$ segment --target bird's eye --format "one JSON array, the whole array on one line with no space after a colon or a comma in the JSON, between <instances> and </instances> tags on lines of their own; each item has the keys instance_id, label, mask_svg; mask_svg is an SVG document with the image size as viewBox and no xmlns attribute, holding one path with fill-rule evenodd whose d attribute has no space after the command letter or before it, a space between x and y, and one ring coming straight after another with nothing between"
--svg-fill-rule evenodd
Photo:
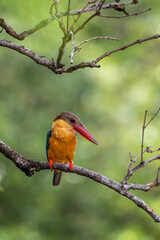
<instances>
[{"instance_id":1,"label":"bird's eye","mask_svg":"<svg viewBox=\"0 0 160 240\"><path fill-rule=\"evenodd\" d=\"M75 119L71 118L70 121L73 123L75 123Z\"/></svg>"}]
</instances>

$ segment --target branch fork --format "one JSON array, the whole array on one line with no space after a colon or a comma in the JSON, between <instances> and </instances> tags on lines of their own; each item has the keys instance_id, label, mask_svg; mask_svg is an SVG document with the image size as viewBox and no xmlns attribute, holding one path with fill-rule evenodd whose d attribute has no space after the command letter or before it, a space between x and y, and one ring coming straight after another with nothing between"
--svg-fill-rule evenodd
<instances>
[{"instance_id":1,"label":"branch fork","mask_svg":"<svg viewBox=\"0 0 160 240\"><path fill-rule=\"evenodd\" d=\"M160 178L159 180L160 166L158 169L155 181L145 184L128 183L128 181L136 171L137 171L141 168L143 168L148 164L156 160L160 160L160 155L157 155L146 160L142 161L134 167L133 166L141 156L145 153L153 153L160 151L160 148L151 151L151 146L147 146L138 156L133 159L131 153L129 153L130 159L130 163L128 167L127 173L122 182L118 182L107 177L99 173L80 167L74 165L72 174L77 174L91 179L92 180L104 185L119 193L121 195L126 197L135 203L139 207L141 208L153 218L155 222L160 222L160 216L152 209L141 199L132 193L130 193L130 190L149 191L156 187L160 186ZM0 151L5 157L9 159L22 171L28 176L32 176L36 172L43 170L50 169L49 162L39 162L32 159L27 159L20 154L15 151L14 149L7 145L0 139ZM70 168L68 164L54 163L53 169L59 169L65 172L70 172ZM159 113L160 109L154 115L149 121L146 125L146 120L147 112L145 112L145 115L142 128L143 132L147 127ZM142 140L144 144L144 131Z\"/></svg>"},{"instance_id":2,"label":"branch fork","mask_svg":"<svg viewBox=\"0 0 160 240\"><path fill-rule=\"evenodd\" d=\"M136 16L144 13L152 9L146 9L139 12L129 14L126 10L126 7L131 6L135 6L139 2L134 0L132 1L127 1L122 3L118 0L111 3L105 4L106 0L90 0L86 3L82 9L71 10L71 0L68 0L68 8L66 12L61 12L59 8L59 4L60 0L54 0L50 7L49 12L50 16L28 30L21 33L17 33L13 28L6 23L4 19L0 18L0 26L2 29L0 33L5 30L7 34L14 38L20 41L24 40L27 37L35 33L46 26L56 20L61 30L63 33L62 42L59 48L57 59L51 61L45 57L45 58L36 53L30 49L27 48L13 42L10 42L6 40L0 39L0 46L9 48L22 54L30 58L36 62L36 63L48 68L55 74L70 73L79 69L88 68L99 68L100 66L98 63L104 58L109 56L114 53L128 48L137 44L140 44L147 41L160 38L160 34L157 34L151 37L143 39L138 40L129 44L103 54L97 58L88 62L83 61L77 64L73 65L73 59L75 51L80 51L80 46L93 40L102 39L119 40L113 37L99 36L95 36L91 38L87 39L76 45L75 42L75 38L76 34L80 31L92 20L96 17L111 18L118 18ZM63 60L67 45L70 41L72 45L72 49L70 55L70 63L72 65L65 69L65 64ZM124 12L124 16L109 16L101 14L103 10L107 11L109 8L113 11L119 11ZM79 20L84 15L82 14L93 13L83 23L78 26ZM76 16L75 20L71 21L70 16Z\"/></svg>"}]
</instances>

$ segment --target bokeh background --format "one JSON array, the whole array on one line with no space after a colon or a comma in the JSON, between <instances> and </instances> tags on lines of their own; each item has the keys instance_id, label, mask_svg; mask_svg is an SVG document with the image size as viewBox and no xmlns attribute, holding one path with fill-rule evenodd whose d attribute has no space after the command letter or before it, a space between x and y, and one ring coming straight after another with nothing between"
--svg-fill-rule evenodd
<instances>
[{"instance_id":1,"label":"bokeh background","mask_svg":"<svg viewBox=\"0 0 160 240\"><path fill-rule=\"evenodd\" d=\"M83 69L71 74L55 75L50 70L38 65L26 57L6 48L0 48L0 135L2 140L27 158L33 158L40 161L46 161L45 146L46 134L55 116L62 111L70 111L76 113L100 144L95 146L78 135L79 142L74 160L74 164L91 169L118 181L122 180L126 173L129 162L129 151L134 157L140 153L141 135L141 128L145 110L149 110L148 119L156 112L159 106L160 78L160 40L153 40L117 53L101 61L101 69ZM160 225L154 222L149 216L130 201L111 190L84 177L63 173L61 185L56 188L51 187L53 173L49 171L41 171L30 178L26 176L10 161L0 155L0 239L7 240L52 240L57 239L74 240L85 239L150 240L159 239L160 231ZM95 19L82 31L77 36L76 43L96 35L105 36L113 36L119 38L120 42L105 40L93 41L83 46L81 53L75 53L74 62L94 59L104 52L111 50L138 39L148 37L160 32L160 2L147 0L134 7L127 8L128 12L135 12L151 7L153 11L134 17L119 19ZM0 0L0 16L19 33L37 24L41 20L49 16L48 12L52 1L38 0L29 0L25 1L17 0ZM58 50L62 35L57 23L55 22L19 43L39 53L50 58L57 56ZM145 146L150 145L155 149L159 147L160 125L160 116L158 116L147 129L145 135ZM159 162L157 161L136 173L131 180L137 183L146 183L155 179ZM148 193L142 192L135 192L138 196L144 199L156 212L160 214L160 190L157 188ZM81 8L85 1L72 1L72 9ZM65 55L65 63L69 66L69 56L72 45L68 45ZM0 34L0 38L19 42L9 37L4 31ZM62 1L62 10L65 10L67 1ZM112 14L111 10L103 13ZM147 153L144 158L151 157Z\"/></svg>"}]
</instances>

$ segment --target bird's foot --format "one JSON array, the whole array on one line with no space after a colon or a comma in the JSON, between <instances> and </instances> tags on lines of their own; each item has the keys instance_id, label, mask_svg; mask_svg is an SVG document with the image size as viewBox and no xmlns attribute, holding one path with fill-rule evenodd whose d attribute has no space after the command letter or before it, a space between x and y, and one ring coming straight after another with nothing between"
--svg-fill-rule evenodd
<instances>
[{"instance_id":1,"label":"bird's foot","mask_svg":"<svg viewBox=\"0 0 160 240\"><path fill-rule=\"evenodd\" d=\"M72 173L73 169L73 161L70 161L69 166L70 166L70 170Z\"/></svg>"},{"instance_id":2,"label":"bird's foot","mask_svg":"<svg viewBox=\"0 0 160 240\"><path fill-rule=\"evenodd\" d=\"M50 165L50 169L52 170L53 168L54 162L51 158L49 161Z\"/></svg>"}]
</instances>

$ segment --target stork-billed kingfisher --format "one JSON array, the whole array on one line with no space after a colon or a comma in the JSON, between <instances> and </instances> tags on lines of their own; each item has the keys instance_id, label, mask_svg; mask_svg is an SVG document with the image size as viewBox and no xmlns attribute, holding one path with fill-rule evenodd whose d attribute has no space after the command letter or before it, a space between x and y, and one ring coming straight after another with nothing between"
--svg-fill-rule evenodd
<instances>
[{"instance_id":1,"label":"stork-billed kingfisher","mask_svg":"<svg viewBox=\"0 0 160 240\"><path fill-rule=\"evenodd\" d=\"M76 132L80 133L83 137L97 145L99 144L82 123L80 119L74 114L70 112L63 112L59 114L58 114L54 120L53 121L52 128L49 130L47 134L46 149L47 158L50 163L50 167L52 171L52 169L54 162L63 163L68 163L70 166L70 171L74 170L73 169L73 160L77 143ZM62 171L54 169L54 175L52 185L55 186L59 185L60 183Z\"/></svg>"}]
</instances>

